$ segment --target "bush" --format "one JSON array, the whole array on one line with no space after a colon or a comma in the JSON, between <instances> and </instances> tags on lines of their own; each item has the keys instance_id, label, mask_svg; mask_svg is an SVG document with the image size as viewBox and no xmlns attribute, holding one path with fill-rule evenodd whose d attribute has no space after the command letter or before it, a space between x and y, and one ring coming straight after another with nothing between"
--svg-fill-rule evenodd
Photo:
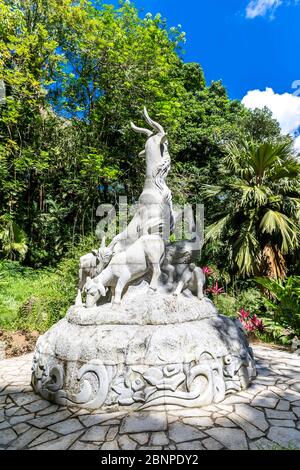
<instances>
[{"instance_id":1,"label":"bush","mask_svg":"<svg viewBox=\"0 0 300 470\"><path fill-rule=\"evenodd\" d=\"M35 270L31 268L23 267L17 262L2 262L0 265L0 286L2 287L0 298L0 327L4 329L22 329L24 330L44 332L64 316L67 310L74 302L77 291L79 257L89 251L99 243L94 237L86 237L78 246L70 248L66 257L60 262L56 268Z\"/></svg>"}]
</instances>

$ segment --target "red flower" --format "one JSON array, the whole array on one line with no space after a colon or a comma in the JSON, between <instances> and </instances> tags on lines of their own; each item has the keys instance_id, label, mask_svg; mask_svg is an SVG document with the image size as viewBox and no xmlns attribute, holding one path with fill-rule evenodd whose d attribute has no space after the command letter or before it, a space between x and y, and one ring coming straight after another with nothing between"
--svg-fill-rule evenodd
<instances>
[{"instance_id":1,"label":"red flower","mask_svg":"<svg viewBox=\"0 0 300 470\"><path fill-rule=\"evenodd\" d=\"M239 316L241 320L245 320L250 317L250 311L247 311L243 308L242 308L239 313Z\"/></svg>"},{"instance_id":2,"label":"red flower","mask_svg":"<svg viewBox=\"0 0 300 470\"><path fill-rule=\"evenodd\" d=\"M213 294L214 295L219 295L223 293L224 293L224 289L223 287L219 287L218 282L217 280L216 283L211 287L207 289L207 292L209 292Z\"/></svg>"},{"instance_id":3,"label":"red flower","mask_svg":"<svg viewBox=\"0 0 300 470\"><path fill-rule=\"evenodd\" d=\"M250 311L246 311L245 309L241 309L238 315L241 322L246 331L250 333L256 331L254 330L258 330L263 331L264 327L262 320L258 318L255 314L251 316Z\"/></svg>"},{"instance_id":4,"label":"red flower","mask_svg":"<svg viewBox=\"0 0 300 470\"><path fill-rule=\"evenodd\" d=\"M204 266L202 269L202 270L206 277L208 277L212 275L214 271L209 267L208 266Z\"/></svg>"}]
</instances>

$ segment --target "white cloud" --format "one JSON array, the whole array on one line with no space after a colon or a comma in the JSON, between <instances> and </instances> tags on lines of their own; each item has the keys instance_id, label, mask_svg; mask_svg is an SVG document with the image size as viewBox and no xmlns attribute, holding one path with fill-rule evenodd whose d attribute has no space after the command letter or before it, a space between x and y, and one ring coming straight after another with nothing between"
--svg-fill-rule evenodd
<instances>
[{"instance_id":1,"label":"white cloud","mask_svg":"<svg viewBox=\"0 0 300 470\"><path fill-rule=\"evenodd\" d=\"M251 0L246 9L246 17L249 19L253 19L259 16L264 16L268 14L272 17L273 17L274 11L282 4L282 0Z\"/></svg>"},{"instance_id":2,"label":"white cloud","mask_svg":"<svg viewBox=\"0 0 300 470\"><path fill-rule=\"evenodd\" d=\"M296 4L299 4L299 0L251 0L248 4L246 8L246 18L253 19L259 17L269 16L270 19L274 19L275 10L284 3L288 6Z\"/></svg>"},{"instance_id":3,"label":"white cloud","mask_svg":"<svg viewBox=\"0 0 300 470\"><path fill-rule=\"evenodd\" d=\"M298 137L300 125L300 96L298 96L288 93L279 94L274 92L272 88L266 88L266 91L256 90L252 90L247 93L242 100L242 102L247 108L252 109L258 108L261 109L266 106L272 111L274 118L276 118L280 124L282 132L285 134L290 134L296 137L295 145L300 151L300 135Z\"/></svg>"},{"instance_id":4,"label":"white cloud","mask_svg":"<svg viewBox=\"0 0 300 470\"><path fill-rule=\"evenodd\" d=\"M299 136L297 137L296 137L294 146L296 151L299 152L300 152L300 136Z\"/></svg>"}]
</instances>

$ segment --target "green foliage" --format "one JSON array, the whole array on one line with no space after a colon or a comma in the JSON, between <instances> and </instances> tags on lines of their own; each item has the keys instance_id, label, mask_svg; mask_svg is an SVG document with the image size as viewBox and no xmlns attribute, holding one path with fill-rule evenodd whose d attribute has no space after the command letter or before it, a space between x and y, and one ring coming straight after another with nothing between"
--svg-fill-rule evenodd
<instances>
[{"instance_id":1,"label":"green foliage","mask_svg":"<svg viewBox=\"0 0 300 470\"><path fill-rule=\"evenodd\" d=\"M79 257L92 249L96 245L97 241L92 237L87 237L76 247L72 247L65 258L59 263L56 269L42 269L38 270L22 266L19 262L5 261L0 262L0 328L9 329L18 329L33 330L44 332L56 322L64 316L69 306L73 304L77 293L78 271L78 263Z\"/></svg>"},{"instance_id":2,"label":"green foliage","mask_svg":"<svg viewBox=\"0 0 300 470\"><path fill-rule=\"evenodd\" d=\"M217 186L207 185L203 187L205 196L209 199L217 199L219 208L215 215L216 221L206 228L206 240L212 242L219 239L225 239L229 241L230 251L230 257L233 261L233 265L241 275L248 276L257 273L281 277L285 275L286 269L284 255L295 252L299 245L299 225L300 165L292 153L291 144L287 142L279 143L266 142L259 144L252 142L246 142L242 145L232 144L227 147L227 154L220 166L219 175L221 184Z\"/></svg>"},{"instance_id":3,"label":"green foliage","mask_svg":"<svg viewBox=\"0 0 300 470\"><path fill-rule=\"evenodd\" d=\"M231 317L236 317L238 308L238 302L236 298L231 296L227 294L221 294L217 296L214 296L213 301L216 307L221 314Z\"/></svg>"},{"instance_id":4,"label":"green foliage","mask_svg":"<svg viewBox=\"0 0 300 470\"><path fill-rule=\"evenodd\" d=\"M300 336L300 279L299 275L294 277L289 277L284 280L279 280L263 278L256 278L255 281L265 289L265 304L267 308L267 312L265 316L265 322L274 332L274 337L279 338L284 337L286 342L289 342L294 335Z\"/></svg>"},{"instance_id":5,"label":"green foliage","mask_svg":"<svg viewBox=\"0 0 300 470\"><path fill-rule=\"evenodd\" d=\"M226 292L214 297L222 314L235 315L243 307L265 314L266 322L273 321L275 307L262 301L259 291L244 286L241 292L234 287L242 275L284 275L288 270L299 273L299 206L299 164L291 154L291 138L280 136L280 128L268 109L249 111L237 100L231 101L221 81L207 84L200 63L183 63L181 52L186 37L180 28L168 28L161 15L141 14L131 2L121 2L119 7L83 0L0 0L0 76L5 86L6 100L0 106L0 259L5 259L0 266L0 326L7 328L46 329L63 316L75 298L79 257L97 243L92 236L97 225L96 210L101 203L116 204L118 195L126 194L130 202L136 200L144 182L144 160L138 155L145 141L130 130L130 119L144 127L141 111L144 106L168 131L172 164L169 182L175 204L202 203L209 197L205 210L208 241L201 262L213 266L214 274L211 282L219 280ZM272 329L285 329L291 318L289 313L285 322L273 323Z\"/></svg>"}]
</instances>

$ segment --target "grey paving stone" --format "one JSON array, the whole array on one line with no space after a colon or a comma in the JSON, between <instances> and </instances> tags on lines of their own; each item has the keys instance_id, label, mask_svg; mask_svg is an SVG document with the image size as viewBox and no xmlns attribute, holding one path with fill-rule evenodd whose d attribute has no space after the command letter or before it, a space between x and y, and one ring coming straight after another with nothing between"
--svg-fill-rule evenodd
<instances>
[{"instance_id":1,"label":"grey paving stone","mask_svg":"<svg viewBox=\"0 0 300 470\"><path fill-rule=\"evenodd\" d=\"M286 400L280 400L276 408L276 410L285 411L289 411L290 407L290 402Z\"/></svg>"},{"instance_id":2,"label":"grey paving stone","mask_svg":"<svg viewBox=\"0 0 300 470\"><path fill-rule=\"evenodd\" d=\"M68 449L71 450L99 450L99 449L98 445L97 445L90 443L78 441L77 441ZM106 449L109 450L118 450L116 449Z\"/></svg>"},{"instance_id":3,"label":"grey paving stone","mask_svg":"<svg viewBox=\"0 0 300 470\"><path fill-rule=\"evenodd\" d=\"M28 412L35 413L39 411L43 410L48 407L49 409L49 402L48 402L45 400L38 400L34 402L29 404L24 405L24 407Z\"/></svg>"},{"instance_id":4,"label":"grey paving stone","mask_svg":"<svg viewBox=\"0 0 300 470\"><path fill-rule=\"evenodd\" d=\"M219 450L223 448L225 446L219 442L212 438L208 438L201 441L204 446L207 450Z\"/></svg>"},{"instance_id":5,"label":"grey paving stone","mask_svg":"<svg viewBox=\"0 0 300 470\"><path fill-rule=\"evenodd\" d=\"M104 425L100 426L94 426L87 430L80 440L83 441L89 441L91 442L96 441L98 442L105 441L106 435L109 428L109 426L105 426Z\"/></svg>"},{"instance_id":6,"label":"grey paving stone","mask_svg":"<svg viewBox=\"0 0 300 470\"><path fill-rule=\"evenodd\" d=\"M31 427L25 423L22 423L15 425L13 428L15 432L19 435L23 433L29 429Z\"/></svg>"},{"instance_id":7,"label":"grey paving stone","mask_svg":"<svg viewBox=\"0 0 300 470\"><path fill-rule=\"evenodd\" d=\"M147 432L163 431L167 429L167 418L166 413L157 413L139 412L141 413L132 414L125 417L122 422L120 429L120 434L136 433Z\"/></svg>"},{"instance_id":8,"label":"grey paving stone","mask_svg":"<svg viewBox=\"0 0 300 470\"><path fill-rule=\"evenodd\" d=\"M79 437L82 433L82 431L80 431L75 433L52 440L36 446L32 447L31 448L31 449L36 450L67 450Z\"/></svg>"},{"instance_id":9,"label":"grey paving stone","mask_svg":"<svg viewBox=\"0 0 300 470\"><path fill-rule=\"evenodd\" d=\"M266 431L267 430L269 426L266 420L263 412L245 404L237 404L235 408L236 413L250 423L253 424L262 431Z\"/></svg>"},{"instance_id":10,"label":"grey paving stone","mask_svg":"<svg viewBox=\"0 0 300 470\"><path fill-rule=\"evenodd\" d=\"M148 442L149 438L149 434L145 433L139 433L129 436L141 445L145 445Z\"/></svg>"},{"instance_id":11,"label":"grey paving stone","mask_svg":"<svg viewBox=\"0 0 300 470\"><path fill-rule=\"evenodd\" d=\"M271 441L265 438L261 438L256 441L252 442L249 443L249 448L252 450L272 450L272 449L274 446L274 442Z\"/></svg>"},{"instance_id":12,"label":"grey paving stone","mask_svg":"<svg viewBox=\"0 0 300 470\"><path fill-rule=\"evenodd\" d=\"M109 441L113 441L116 437L118 433L119 429L118 426L111 426L108 431L106 436L106 440Z\"/></svg>"},{"instance_id":13,"label":"grey paving stone","mask_svg":"<svg viewBox=\"0 0 300 470\"><path fill-rule=\"evenodd\" d=\"M150 446L165 446L169 444L169 440L165 432L155 432L157 433L152 433L150 440Z\"/></svg>"},{"instance_id":14,"label":"grey paving stone","mask_svg":"<svg viewBox=\"0 0 300 470\"><path fill-rule=\"evenodd\" d=\"M285 427L291 427L291 428L295 427L295 421L291 420L277 419L269 419L270 425L274 426Z\"/></svg>"},{"instance_id":15,"label":"grey paving stone","mask_svg":"<svg viewBox=\"0 0 300 470\"><path fill-rule=\"evenodd\" d=\"M43 430L43 433L37 438L28 445L29 448L35 446L39 445L57 438L58 437L55 433L51 431L47 431Z\"/></svg>"},{"instance_id":16,"label":"grey paving stone","mask_svg":"<svg viewBox=\"0 0 300 470\"><path fill-rule=\"evenodd\" d=\"M111 442L106 442L101 446L101 450L107 450L105 451L114 450L119 450L118 442L116 441L109 441Z\"/></svg>"},{"instance_id":17,"label":"grey paving stone","mask_svg":"<svg viewBox=\"0 0 300 470\"><path fill-rule=\"evenodd\" d=\"M213 422L211 418L207 417L194 417L192 418L185 418L181 421L183 421L183 423L198 427L209 427L213 426Z\"/></svg>"},{"instance_id":18,"label":"grey paving stone","mask_svg":"<svg viewBox=\"0 0 300 470\"><path fill-rule=\"evenodd\" d=\"M215 424L219 426L224 427L236 428L236 426L232 421L225 417L220 417L222 418L218 418L215 422Z\"/></svg>"},{"instance_id":19,"label":"grey paving stone","mask_svg":"<svg viewBox=\"0 0 300 470\"><path fill-rule=\"evenodd\" d=\"M61 411L53 413L49 415L44 416L40 416L30 421L29 420L29 424L40 428L45 428L54 424L58 422L63 421L67 419L71 416L71 413L67 410L63 410L65 411Z\"/></svg>"},{"instance_id":20,"label":"grey paving stone","mask_svg":"<svg viewBox=\"0 0 300 470\"><path fill-rule=\"evenodd\" d=\"M118 440L119 447L123 450L135 450L137 446L137 444L134 440L130 439L127 435L122 435Z\"/></svg>"},{"instance_id":21,"label":"grey paving stone","mask_svg":"<svg viewBox=\"0 0 300 470\"><path fill-rule=\"evenodd\" d=\"M232 413L227 417L230 419L240 428L244 431L249 439L253 439L258 438L264 436L264 433L251 424L243 418L233 413Z\"/></svg>"},{"instance_id":22,"label":"grey paving stone","mask_svg":"<svg viewBox=\"0 0 300 470\"><path fill-rule=\"evenodd\" d=\"M279 399L270 398L264 397L256 396L252 402L251 401L251 406L258 407L271 408L275 408L279 400Z\"/></svg>"},{"instance_id":23,"label":"grey paving stone","mask_svg":"<svg viewBox=\"0 0 300 470\"><path fill-rule=\"evenodd\" d=\"M299 418L300 418L300 407L296 406L298 407L294 407L292 408L295 415Z\"/></svg>"},{"instance_id":24,"label":"grey paving stone","mask_svg":"<svg viewBox=\"0 0 300 470\"><path fill-rule=\"evenodd\" d=\"M26 393L13 393L15 394L10 393L10 396L15 403L19 406L22 406L27 404L38 400L39 398L40 397L32 392L28 392Z\"/></svg>"},{"instance_id":25,"label":"grey paving stone","mask_svg":"<svg viewBox=\"0 0 300 470\"><path fill-rule=\"evenodd\" d=\"M178 444L177 447L178 450L205 450L205 446L204 448L200 441L193 441L191 442L186 442Z\"/></svg>"},{"instance_id":26,"label":"grey paving stone","mask_svg":"<svg viewBox=\"0 0 300 470\"><path fill-rule=\"evenodd\" d=\"M300 431L295 429L282 427L271 427L267 436L269 440L273 441L282 446L286 448L287 448L291 446L294 448L300 449Z\"/></svg>"},{"instance_id":27,"label":"grey paving stone","mask_svg":"<svg viewBox=\"0 0 300 470\"><path fill-rule=\"evenodd\" d=\"M38 412L37 411L37 416L42 416L51 414L55 412L59 409L59 406L57 405L51 405L46 408Z\"/></svg>"},{"instance_id":28,"label":"grey paving stone","mask_svg":"<svg viewBox=\"0 0 300 470\"><path fill-rule=\"evenodd\" d=\"M74 432L83 428L83 426L78 419L72 418L64 421L62 421L50 426L49 429L50 430L63 435L69 434Z\"/></svg>"},{"instance_id":29,"label":"grey paving stone","mask_svg":"<svg viewBox=\"0 0 300 470\"><path fill-rule=\"evenodd\" d=\"M42 433L44 433L42 429L35 428L31 428L17 438L17 439L10 443L10 445L8 449L11 447L15 449L23 449Z\"/></svg>"},{"instance_id":30,"label":"grey paving stone","mask_svg":"<svg viewBox=\"0 0 300 470\"><path fill-rule=\"evenodd\" d=\"M13 429L9 428L8 429L2 430L0 433L0 445L5 446L9 444L12 441L17 438L17 434Z\"/></svg>"},{"instance_id":31,"label":"grey paving stone","mask_svg":"<svg viewBox=\"0 0 300 470\"><path fill-rule=\"evenodd\" d=\"M26 422L26 423L30 421L33 417L34 419L34 414L32 413L30 414L26 413L26 414L19 416L13 416L10 420L10 424L13 426L20 423Z\"/></svg>"},{"instance_id":32,"label":"grey paving stone","mask_svg":"<svg viewBox=\"0 0 300 470\"><path fill-rule=\"evenodd\" d=\"M3 429L10 428L11 426L8 420L6 420L0 423L0 431Z\"/></svg>"},{"instance_id":33,"label":"grey paving stone","mask_svg":"<svg viewBox=\"0 0 300 470\"><path fill-rule=\"evenodd\" d=\"M161 446L143 446L138 450L146 450L150 451L161 450L164 448Z\"/></svg>"},{"instance_id":34,"label":"grey paving stone","mask_svg":"<svg viewBox=\"0 0 300 470\"><path fill-rule=\"evenodd\" d=\"M81 421L84 426L89 427L103 423L107 421L107 422L109 421L110 422L105 424L119 424L119 420L116 421L115 419L124 415L124 413L114 412L112 413L95 414L91 414L80 416L79 415L79 420Z\"/></svg>"},{"instance_id":35,"label":"grey paving stone","mask_svg":"<svg viewBox=\"0 0 300 470\"><path fill-rule=\"evenodd\" d=\"M294 413L293 412L276 410L266 410L266 414L267 418L275 419L290 420L296 419L296 417Z\"/></svg>"},{"instance_id":36,"label":"grey paving stone","mask_svg":"<svg viewBox=\"0 0 300 470\"><path fill-rule=\"evenodd\" d=\"M169 427L169 438L176 443L177 443L201 439L206 436L205 435L205 434L192 426L178 422L174 423L172 423Z\"/></svg>"},{"instance_id":37,"label":"grey paving stone","mask_svg":"<svg viewBox=\"0 0 300 470\"><path fill-rule=\"evenodd\" d=\"M227 428L214 428L206 430L206 433L224 445L227 449L232 450L247 450L248 448L247 440L244 431L235 429ZM203 442L205 446L205 441L203 441Z\"/></svg>"}]
</instances>

